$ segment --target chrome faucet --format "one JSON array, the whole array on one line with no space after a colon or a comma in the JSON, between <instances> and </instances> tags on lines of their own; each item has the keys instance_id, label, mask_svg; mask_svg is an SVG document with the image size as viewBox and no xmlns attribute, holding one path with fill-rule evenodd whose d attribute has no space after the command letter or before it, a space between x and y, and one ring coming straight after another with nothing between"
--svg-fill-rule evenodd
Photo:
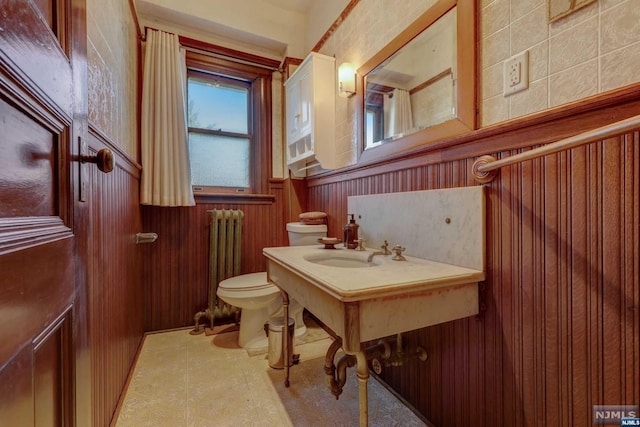
<instances>
[{"instance_id":1,"label":"chrome faucet","mask_svg":"<svg viewBox=\"0 0 640 427\"><path fill-rule=\"evenodd\" d=\"M382 251L377 251L370 253L367 259L367 262L372 262L374 256L377 255L390 255L392 252L388 249L388 245L389 245L387 240L385 240L383 245L381 245L381 247Z\"/></svg>"}]
</instances>

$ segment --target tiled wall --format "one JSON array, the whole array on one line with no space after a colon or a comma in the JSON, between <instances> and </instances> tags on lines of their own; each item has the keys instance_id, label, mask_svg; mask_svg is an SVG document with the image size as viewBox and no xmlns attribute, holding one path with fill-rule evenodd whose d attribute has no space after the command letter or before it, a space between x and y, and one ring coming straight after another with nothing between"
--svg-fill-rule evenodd
<instances>
[{"instance_id":1,"label":"tiled wall","mask_svg":"<svg viewBox=\"0 0 640 427\"><path fill-rule=\"evenodd\" d=\"M640 77L636 71L640 63L640 4L635 0L599 0L567 17L551 24L547 23L547 0L482 0L481 9L479 73L481 77L479 89L481 124L485 126L586 98L593 95L638 82ZM506 97L502 95L503 61L512 55L529 50L530 69L530 86L528 90Z\"/></svg>"},{"instance_id":2,"label":"tiled wall","mask_svg":"<svg viewBox=\"0 0 640 427\"><path fill-rule=\"evenodd\" d=\"M640 75L635 71L640 65L640 8L637 0L600 0L553 24L547 24L547 0L478 0L479 30L478 98L480 114L479 125L483 127L564 104L640 81ZM401 7L388 0L364 0L359 3L320 49L320 53L335 56L337 66L344 62L351 62L359 67L390 41L421 13L433 4L435 0L404 0ZM356 99L336 98L336 137L338 141L338 159L341 165L355 164L357 153ZM530 67L530 88L505 98L502 93L503 61L511 56L529 49Z\"/></svg>"},{"instance_id":3,"label":"tiled wall","mask_svg":"<svg viewBox=\"0 0 640 427\"><path fill-rule=\"evenodd\" d=\"M137 159L137 96L138 92L137 73L137 56L136 29L127 0L87 0L87 28L88 36L87 57L88 65L88 103L90 123L110 138L112 142L120 145L133 159Z\"/></svg>"}]
</instances>

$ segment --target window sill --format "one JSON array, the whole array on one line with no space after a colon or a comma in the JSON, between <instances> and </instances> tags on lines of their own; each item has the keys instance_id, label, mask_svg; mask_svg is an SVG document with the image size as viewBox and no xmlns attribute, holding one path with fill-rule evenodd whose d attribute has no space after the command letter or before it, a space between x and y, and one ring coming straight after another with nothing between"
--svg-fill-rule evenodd
<instances>
[{"instance_id":1,"label":"window sill","mask_svg":"<svg viewBox=\"0 0 640 427\"><path fill-rule=\"evenodd\" d=\"M194 194L196 204L201 204L214 202L217 203L232 203L255 204L270 204L275 202L275 195L269 194L246 194L224 193L211 193L199 192Z\"/></svg>"}]
</instances>

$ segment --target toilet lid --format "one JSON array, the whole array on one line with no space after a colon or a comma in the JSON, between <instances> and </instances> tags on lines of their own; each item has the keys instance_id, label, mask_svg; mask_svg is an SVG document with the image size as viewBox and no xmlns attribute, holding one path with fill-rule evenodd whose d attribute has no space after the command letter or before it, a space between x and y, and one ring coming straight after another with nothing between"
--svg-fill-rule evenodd
<instances>
[{"instance_id":1,"label":"toilet lid","mask_svg":"<svg viewBox=\"0 0 640 427\"><path fill-rule=\"evenodd\" d=\"M218 288L225 289L231 291L244 291L266 289L272 288L272 287L277 289L274 285L268 282L266 272L255 273L245 274L229 278L224 280L219 283Z\"/></svg>"}]
</instances>

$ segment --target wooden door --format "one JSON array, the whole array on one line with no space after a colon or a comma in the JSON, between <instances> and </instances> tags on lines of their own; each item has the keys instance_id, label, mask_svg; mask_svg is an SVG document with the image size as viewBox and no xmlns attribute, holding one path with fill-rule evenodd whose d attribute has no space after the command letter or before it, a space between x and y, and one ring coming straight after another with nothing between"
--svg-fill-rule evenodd
<instances>
[{"instance_id":1,"label":"wooden door","mask_svg":"<svg viewBox=\"0 0 640 427\"><path fill-rule=\"evenodd\" d=\"M0 426L55 426L88 425L86 416L76 414L76 394L91 393L89 388L76 386L86 371L77 370L78 363L87 359L81 353L87 342L81 299L84 278L75 271L83 271L84 256L76 257L76 248L81 246L83 208L79 207L78 150L86 124L85 17L84 0L1 0L0 5L0 159Z\"/></svg>"}]
</instances>

